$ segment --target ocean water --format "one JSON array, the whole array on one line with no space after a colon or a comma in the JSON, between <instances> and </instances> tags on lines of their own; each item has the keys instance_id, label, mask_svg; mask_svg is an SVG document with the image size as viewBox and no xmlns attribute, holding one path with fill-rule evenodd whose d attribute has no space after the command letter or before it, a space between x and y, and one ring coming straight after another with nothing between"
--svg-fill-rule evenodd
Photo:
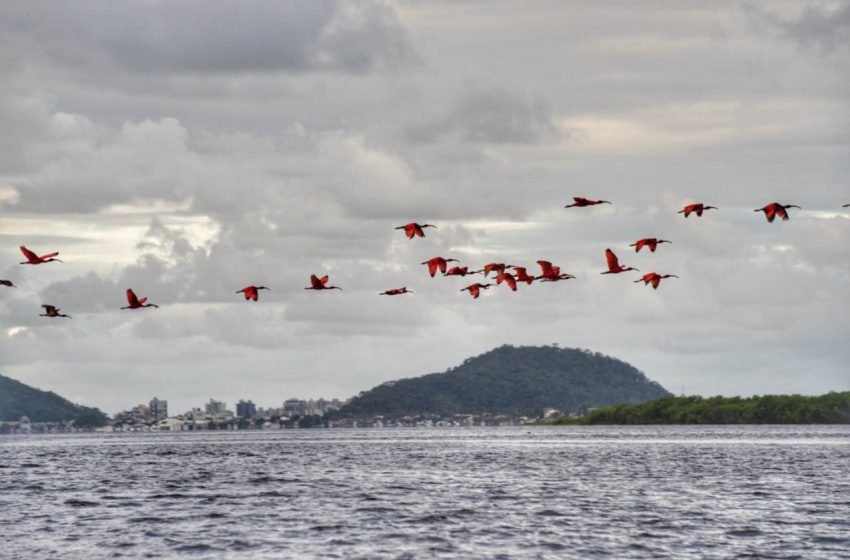
<instances>
[{"instance_id":1,"label":"ocean water","mask_svg":"<svg viewBox=\"0 0 850 560\"><path fill-rule=\"evenodd\" d=\"M699 427L570 427L326 430L46 436L0 436L0 559L162 558L543 558L850 558L850 426Z\"/></svg>"}]
</instances>

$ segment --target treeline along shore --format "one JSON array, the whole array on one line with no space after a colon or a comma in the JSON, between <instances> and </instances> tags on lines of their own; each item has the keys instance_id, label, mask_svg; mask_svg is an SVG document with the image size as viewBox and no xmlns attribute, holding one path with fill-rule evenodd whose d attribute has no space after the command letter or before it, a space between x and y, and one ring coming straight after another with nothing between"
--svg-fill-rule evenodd
<instances>
[{"instance_id":1,"label":"treeline along shore","mask_svg":"<svg viewBox=\"0 0 850 560\"><path fill-rule=\"evenodd\" d=\"M850 424L850 391L844 392L832 392L819 396L785 395L771 395L748 397L717 397L706 398L695 396L666 397L640 404L623 404L596 409L581 418L561 418L550 423L561 425L646 425L669 424Z\"/></svg>"}]
</instances>

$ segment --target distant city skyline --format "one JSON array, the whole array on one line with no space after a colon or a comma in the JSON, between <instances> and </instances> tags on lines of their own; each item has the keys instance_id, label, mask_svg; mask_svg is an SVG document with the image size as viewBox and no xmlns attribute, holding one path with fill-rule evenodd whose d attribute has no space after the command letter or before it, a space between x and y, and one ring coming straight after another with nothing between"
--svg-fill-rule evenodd
<instances>
[{"instance_id":1,"label":"distant city skyline","mask_svg":"<svg viewBox=\"0 0 850 560\"><path fill-rule=\"evenodd\" d=\"M319 408L332 407L340 408L348 399L329 398L305 398L291 397L281 400L279 405L259 406L251 399L241 398L229 408L227 401L210 398L200 406L193 406L185 410L177 410L173 408L169 411L168 399L153 397L148 402L129 405L122 411L114 411L110 416L124 412L140 411L149 421L156 421L168 417L181 416L194 411L199 411L209 415L218 415L229 414L235 417L251 417L259 412L278 411L294 412L301 415L309 414L313 411L309 409L311 403ZM240 414L240 405L242 409L245 414Z\"/></svg>"},{"instance_id":2,"label":"distant city skyline","mask_svg":"<svg viewBox=\"0 0 850 560\"><path fill-rule=\"evenodd\" d=\"M625 360L671 391L702 395L811 394L850 389L850 259L850 150L850 5L809 0L597 3L557 0L475 2L388 0L208 4L190 0L176 10L169 3L81 2L0 2L0 276L19 287L0 286L0 373L112 414L159 394L174 412L202 404L201 397L223 400L293 394L350 397L386 381L443 371L503 344L586 348ZM510 289L495 285L475 299L460 290L475 279L429 275L422 263L439 255L475 269L491 261L536 269L536 260L549 260L577 279ZM758 209L773 201L798 205L787 222L768 223ZM63 262L21 266L21 244L41 255L59 250ZM602 276L607 247L639 272ZM654 290L632 282L648 272L678 275ZM342 291L308 292L310 274L327 275ZM160 308L124 309L128 287ZM653 253L629 246L646 236L672 240ZM688 219L676 211L698 201L720 208ZM437 225L413 240L395 228L413 222ZM613 203L565 209L575 195ZM254 303L236 292L249 285L268 286ZM74 318L39 317L45 303ZM414 294L378 296L403 285Z\"/></svg>"}]
</instances>

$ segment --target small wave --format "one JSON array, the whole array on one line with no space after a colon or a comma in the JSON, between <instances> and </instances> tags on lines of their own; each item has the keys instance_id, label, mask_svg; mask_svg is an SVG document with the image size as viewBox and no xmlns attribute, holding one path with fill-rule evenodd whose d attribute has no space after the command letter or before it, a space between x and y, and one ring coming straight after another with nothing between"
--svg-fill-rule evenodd
<instances>
[{"instance_id":1,"label":"small wave","mask_svg":"<svg viewBox=\"0 0 850 560\"><path fill-rule=\"evenodd\" d=\"M76 507L90 507L99 505L99 503L86 500L78 499L67 499L64 503L71 506Z\"/></svg>"},{"instance_id":2,"label":"small wave","mask_svg":"<svg viewBox=\"0 0 850 560\"><path fill-rule=\"evenodd\" d=\"M850 539L843 537L837 537L825 535L815 535L812 540L818 543L832 544L837 543L846 544L850 547Z\"/></svg>"},{"instance_id":3,"label":"small wave","mask_svg":"<svg viewBox=\"0 0 850 560\"><path fill-rule=\"evenodd\" d=\"M194 544L188 544L179 546L175 548L176 551L183 552L204 552L213 550L217 550L212 546L205 543L196 543Z\"/></svg>"},{"instance_id":4,"label":"small wave","mask_svg":"<svg viewBox=\"0 0 850 560\"><path fill-rule=\"evenodd\" d=\"M418 523L439 523L444 522L449 520L449 516L442 514L431 514L420 518L415 521Z\"/></svg>"},{"instance_id":5,"label":"small wave","mask_svg":"<svg viewBox=\"0 0 850 560\"><path fill-rule=\"evenodd\" d=\"M310 530L315 531L321 531L338 530L346 528L341 524L336 524L332 525L318 525L310 527Z\"/></svg>"},{"instance_id":6,"label":"small wave","mask_svg":"<svg viewBox=\"0 0 850 560\"><path fill-rule=\"evenodd\" d=\"M138 517L130 518L130 523L165 523L169 522L169 519L159 517L149 516L142 516Z\"/></svg>"},{"instance_id":7,"label":"small wave","mask_svg":"<svg viewBox=\"0 0 850 560\"><path fill-rule=\"evenodd\" d=\"M262 492L257 494L257 496L262 497L292 497L294 494L273 490L269 491Z\"/></svg>"},{"instance_id":8,"label":"small wave","mask_svg":"<svg viewBox=\"0 0 850 560\"><path fill-rule=\"evenodd\" d=\"M355 509L354 511L360 513L389 513L397 511L393 508L384 507L380 506L375 506L373 507L364 507Z\"/></svg>"},{"instance_id":9,"label":"small wave","mask_svg":"<svg viewBox=\"0 0 850 560\"><path fill-rule=\"evenodd\" d=\"M752 537L762 535L763 533L762 531L755 528L743 528L741 529L735 529L727 531L726 534L730 536L743 537Z\"/></svg>"}]
</instances>

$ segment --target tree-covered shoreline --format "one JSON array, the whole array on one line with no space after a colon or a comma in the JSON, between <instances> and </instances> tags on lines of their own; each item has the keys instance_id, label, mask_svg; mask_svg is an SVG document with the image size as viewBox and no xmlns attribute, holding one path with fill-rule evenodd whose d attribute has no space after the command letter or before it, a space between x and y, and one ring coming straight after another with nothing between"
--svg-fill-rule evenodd
<instances>
[{"instance_id":1,"label":"tree-covered shoreline","mask_svg":"<svg viewBox=\"0 0 850 560\"><path fill-rule=\"evenodd\" d=\"M711 424L850 424L850 391L830 393L818 396L786 395L770 395L747 397L724 397L718 396L706 398L695 396L666 397L641 404L623 404L597 409L580 418L563 418L553 421L552 424L595 425Z\"/></svg>"}]
</instances>

